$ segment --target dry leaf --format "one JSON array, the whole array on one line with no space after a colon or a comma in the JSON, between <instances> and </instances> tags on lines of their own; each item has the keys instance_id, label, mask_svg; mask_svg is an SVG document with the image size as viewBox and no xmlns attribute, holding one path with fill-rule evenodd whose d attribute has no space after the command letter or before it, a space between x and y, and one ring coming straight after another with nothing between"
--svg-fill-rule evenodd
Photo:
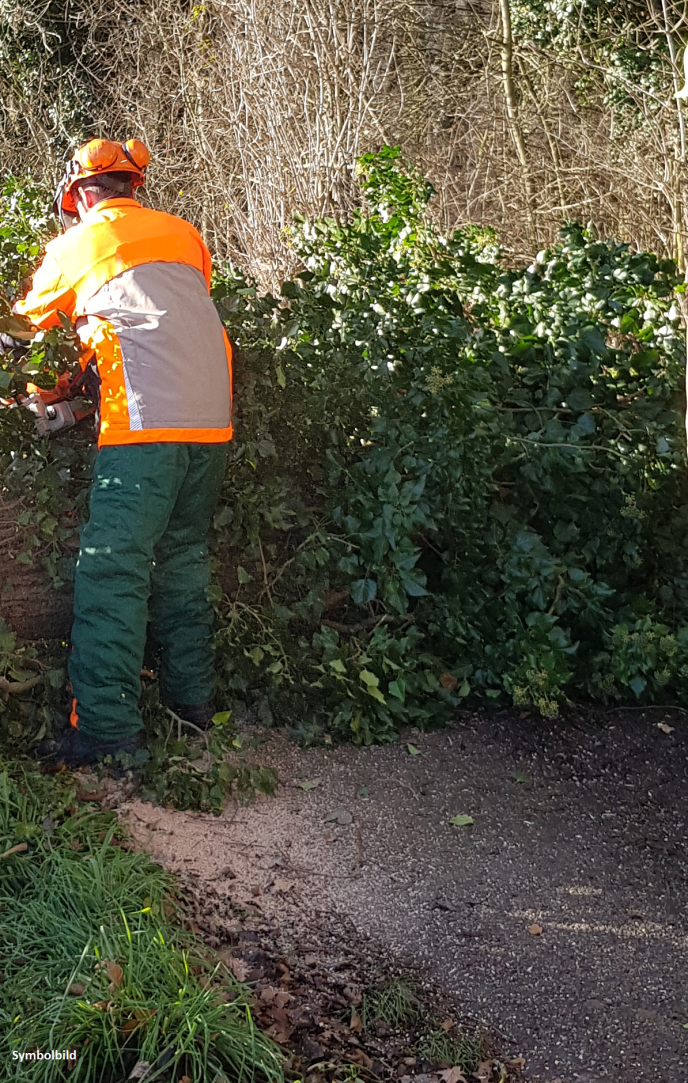
<instances>
[{"instance_id":1,"label":"dry leaf","mask_svg":"<svg viewBox=\"0 0 688 1083\"><path fill-rule=\"evenodd\" d=\"M452 674L448 672L443 672L439 678L439 682L442 688L451 692L454 691L458 683L458 679Z\"/></svg>"},{"instance_id":2,"label":"dry leaf","mask_svg":"<svg viewBox=\"0 0 688 1083\"><path fill-rule=\"evenodd\" d=\"M350 1027L351 1030L357 1033L362 1033L363 1028L362 1019L359 1013L355 1012L351 1018Z\"/></svg>"},{"instance_id":3,"label":"dry leaf","mask_svg":"<svg viewBox=\"0 0 688 1083\"><path fill-rule=\"evenodd\" d=\"M675 727L669 725L665 722L660 722L656 724L658 729L659 729L664 733L668 735L675 731Z\"/></svg>"},{"instance_id":4,"label":"dry leaf","mask_svg":"<svg viewBox=\"0 0 688 1083\"><path fill-rule=\"evenodd\" d=\"M371 1070L373 1066L373 1061L362 1049L355 1049L348 1052L348 1060L368 1070ZM468 1083L464 1079L463 1083Z\"/></svg>"},{"instance_id":5,"label":"dry leaf","mask_svg":"<svg viewBox=\"0 0 688 1083\"><path fill-rule=\"evenodd\" d=\"M85 986L80 983L73 983L69 988L69 994L75 996L83 996L85 990Z\"/></svg>"},{"instance_id":6,"label":"dry leaf","mask_svg":"<svg viewBox=\"0 0 688 1083\"><path fill-rule=\"evenodd\" d=\"M511 1060L507 1062L509 1067L511 1067L519 1071L521 1071L525 1068L526 1062L525 1058L519 1057Z\"/></svg>"},{"instance_id":7,"label":"dry leaf","mask_svg":"<svg viewBox=\"0 0 688 1083\"><path fill-rule=\"evenodd\" d=\"M269 1004L273 1002L278 994L279 990L274 987L266 986L261 992L260 997L261 1001L267 1004Z\"/></svg>"},{"instance_id":8,"label":"dry leaf","mask_svg":"<svg viewBox=\"0 0 688 1083\"><path fill-rule=\"evenodd\" d=\"M294 887L296 882L281 878L276 878L272 885L272 892L281 892L285 893L289 891Z\"/></svg>"},{"instance_id":9,"label":"dry leaf","mask_svg":"<svg viewBox=\"0 0 688 1083\"><path fill-rule=\"evenodd\" d=\"M102 966L106 969L110 982L107 990L112 993L122 985L124 975L122 967L110 960L104 960Z\"/></svg>"},{"instance_id":10,"label":"dry leaf","mask_svg":"<svg viewBox=\"0 0 688 1083\"><path fill-rule=\"evenodd\" d=\"M442 1080L446 1083L469 1083L461 1068L456 1066L440 1072L439 1075Z\"/></svg>"},{"instance_id":11,"label":"dry leaf","mask_svg":"<svg viewBox=\"0 0 688 1083\"><path fill-rule=\"evenodd\" d=\"M110 1006L112 1002L108 1000L105 1000L94 1003L92 1007L105 1011L109 1010Z\"/></svg>"},{"instance_id":12,"label":"dry leaf","mask_svg":"<svg viewBox=\"0 0 688 1083\"><path fill-rule=\"evenodd\" d=\"M275 1007L271 1007L269 1015L274 1021L273 1025L268 1028L267 1032L278 1044L284 1044L289 1040L294 1029L291 1023L287 1012L285 1008Z\"/></svg>"},{"instance_id":13,"label":"dry leaf","mask_svg":"<svg viewBox=\"0 0 688 1083\"><path fill-rule=\"evenodd\" d=\"M362 993L360 987L348 985L344 987L343 994L350 1005L355 1006L359 1005L362 1001Z\"/></svg>"},{"instance_id":14,"label":"dry leaf","mask_svg":"<svg viewBox=\"0 0 688 1083\"><path fill-rule=\"evenodd\" d=\"M192 1083L191 1077L184 1075L184 1076L180 1078L179 1083Z\"/></svg>"},{"instance_id":15,"label":"dry leaf","mask_svg":"<svg viewBox=\"0 0 688 1083\"><path fill-rule=\"evenodd\" d=\"M0 859L7 857L14 854L27 851L28 847L27 842L22 842L6 850L4 853L0 854Z\"/></svg>"},{"instance_id":16,"label":"dry leaf","mask_svg":"<svg viewBox=\"0 0 688 1083\"><path fill-rule=\"evenodd\" d=\"M481 1083L489 1083L492 1078L492 1061L482 1061L472 1075Z\"/></svg>"},{"instance_id":17,"label":"dry leaf","mask_svg":"<svg viewBox=\"0 0 688 1083\"><path fill-rule=\"evenodd\" d=\"M217 954L219 958L239 982L244 982L249 971L250 967L241 959L234 957L230 951L222 951Z\"/></svg>"},{"instance_id":18,"label":"dry leaf","mask_svg":"<svg viewBox=\"0 0 688 1083\"><path fill-rule=\"evenodd\" d=\"M150 1070L151 1065L150 1062L140 1060L136 1064L129 1075L128 1080L135 1080L144 1079Z\"/></svg>"},{"instance_id":19,"label":"dry leaf","mask_svg":"<svg viewBox=\"0 0 688 1083\"><path fill-rule=\"evenodd\" d=\"M122 1026L121 1031L123 1035L128 1036L134 1032L141 1024L141 1021L134 1017L132 1017Z\"/></svg>"},{"instance_id":20,"label":"dry leaf","mask_svg":"<svg viewBox=\"0 0 688 1083\"><path fill-rule=\"evenodd\" d=\"M454 1021L450 1019L446 1019L441 1025L441 1029L446 1032L452 1029L455 1025Z\"/></svg>"},{"instance_id":21,"label":"dry leaf","mask_svg":"<svg viewBox=\"0 0 688 1083\"><path fill-rule=\"evenodd\" d=\"M538 924L535 923L529 926L528 931L531 935L536 936L540 936L543 932L543 928Z\"/></svg>"}]
</instances>

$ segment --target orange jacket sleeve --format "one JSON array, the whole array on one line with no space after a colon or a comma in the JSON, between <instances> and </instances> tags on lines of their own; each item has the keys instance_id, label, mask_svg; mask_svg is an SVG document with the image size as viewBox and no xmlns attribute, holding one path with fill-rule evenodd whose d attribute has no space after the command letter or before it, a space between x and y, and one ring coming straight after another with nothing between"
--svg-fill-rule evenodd
<instances>
[{"instance_id":1,"label":"orange jacket sleeve","mask_svg":"<svg viewBox=\"0 0 688 1083\"><path fill-rule=\"evenodd\" d=\"M30 291L24 299L14 304L13 311L28 318L36 328L45 329L61 325L57 312L62 311L71 319L74 314L77 295L69 285L59 265L48 248L42 262L35 273Z\"/></svg>"}]
</instances>

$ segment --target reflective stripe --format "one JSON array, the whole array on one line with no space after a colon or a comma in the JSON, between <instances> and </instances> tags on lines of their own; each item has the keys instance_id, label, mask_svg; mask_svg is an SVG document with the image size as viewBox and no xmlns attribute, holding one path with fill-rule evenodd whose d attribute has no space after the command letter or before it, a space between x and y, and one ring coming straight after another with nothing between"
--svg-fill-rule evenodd
<instances>
[{"instance_id":1,"label":"reflective stripe","mask_svg":"<svg viewBox=\"0 0 688 1083\"><path fill-rule=\"evenodd\" d=\"M142 431L143 425L137 400L131 385L126 362L123 362L123 375L127 398L127 402L129 414L129 426L132 431Z\"/></svg>"}]
</instances>

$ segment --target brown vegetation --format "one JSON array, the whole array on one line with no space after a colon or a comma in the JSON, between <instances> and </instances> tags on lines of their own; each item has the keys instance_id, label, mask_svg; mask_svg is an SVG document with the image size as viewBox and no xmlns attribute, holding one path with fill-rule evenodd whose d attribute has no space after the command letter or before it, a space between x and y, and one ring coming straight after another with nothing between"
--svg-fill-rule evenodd
<instances>
[{"instance_id":1,"label":"brown vegetation","mask_svg":"<svg viewBox=\"0 0 688 1083\"><path fill-rule=\"evenodd\" d=\"M660 92L631 82L625 88L641 122L622 131L598 81L605 73L581 48L577 62L510 39L506 0L438 0L429 4L403 0L214 0L193 5L162 0L60 0L49 5L25 0L16 18L36 42L31 64L19 75L5 63L1 65L0 159L3 169L28 169L53 179L59 167L56 152L87 132L139 135L153 148L149 195L154 203L195 220L216 254L229 255L265 283L279 281L290 263L283 231L295 209L309 214L342 213L353 198L352 170L356 156L381 144L399 144L433 180L438 190L437 213L447 228L465 220L495 226L511 257L522 258L554 237L563 219L593 220L602 232L681 258L685 228L681 194L685 164L684 126L673 95L681 80L679 35L686 15L684 2L647 0L646 31L666 47L666 84ZM58 61L67 31L72 58L57 77ZM47 11L59 23L51 34Z\"/></svg>"}]
</instances>

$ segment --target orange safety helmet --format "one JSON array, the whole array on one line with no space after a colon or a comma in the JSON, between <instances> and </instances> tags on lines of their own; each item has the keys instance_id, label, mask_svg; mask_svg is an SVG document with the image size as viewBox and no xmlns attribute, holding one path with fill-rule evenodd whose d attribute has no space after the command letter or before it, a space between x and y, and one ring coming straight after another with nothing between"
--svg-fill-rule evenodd
<instances>
[{"instance_id":1,"label":"orange safety helmet","mask_svg":"<svg viewBox=\"0 0 688 1083\"><path fill-rule=\"evenodd\" d=\"M150 154L146 146L138 139L131 139L122 144L99 138L91 140L77 149L67 163L65 173L58 186L53 206L54 213L59 217L65 230L79 220L73 192L74 184L87 178L116 173L126 172L132 174L131 187L135 189L144 183L146 169L150 160ZM106 184L113 189L113 194L120 194L126 190L124 185L113 178L107 180Z\"/></svg>"}]
</instances>

